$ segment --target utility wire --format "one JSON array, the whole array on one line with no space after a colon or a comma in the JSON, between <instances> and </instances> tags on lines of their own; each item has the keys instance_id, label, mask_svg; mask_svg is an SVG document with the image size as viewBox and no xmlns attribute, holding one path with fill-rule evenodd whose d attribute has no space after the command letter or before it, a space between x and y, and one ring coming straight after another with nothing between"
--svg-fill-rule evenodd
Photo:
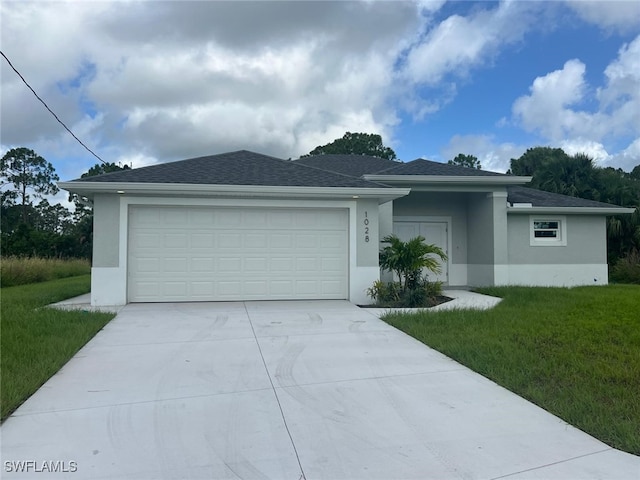
<instances>
[{"instance_id":1,"label":"utility wire","mask_svg":"<svg viewBox=\"0 0 640 480\"><path fill-rule=\"evenodd\" d=\"M2 55L9 65L36 97L53 116L71 135L72 137L90 153L100 161L105 164L107 163L76 136L65 124L51 109L46 103L35 91L29 84L19 71L15 68L4 52L0 50L0 54Z\"/></svg>"}]
</instances>

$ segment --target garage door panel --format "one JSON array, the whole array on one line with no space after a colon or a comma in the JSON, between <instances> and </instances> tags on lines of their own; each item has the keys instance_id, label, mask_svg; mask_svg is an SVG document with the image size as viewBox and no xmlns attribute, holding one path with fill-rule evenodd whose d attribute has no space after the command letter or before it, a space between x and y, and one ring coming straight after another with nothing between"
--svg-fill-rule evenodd
<instances>
[{"instance_id":1,"label":"garage door panel","mask_svg":"<svg viewBox=\"0 0 640 480\"><path fill-rule=\"evenodd\" d=\"M130 268L132 268L136 271L140 273L148 273L155 274L160 271L160 264L158 258L140 258L132 260L134 261L130 264Z\"/></svg>"},{"instance_id":2,"label":"garage door panel","mask_svg":"<svg viewBox=\"0 0 640 480\"><path fill-rule=\"evenodd\" d=\"M268 244L267 237L267 233L249 233L243 236L244 241L243 243L245 248L256 249L264 249Z\"/></svg>"},{"instance_id":3,"label":"garage door panel","mask_svg":"<svg viewBox=\"0 0 640 480\"><path fill-rule=\"evenodd\" d=\"M145 232L140 232L133 240L133 246L140 248L156 248L161 246L161 237L157 235L144 233Z\"/></svg>"},{"instance_id":4,"label":"garage door panel","mask_svg":"<svg viewBox=\"0 0 640 480\"><path fill-rule=\"evenodd\" d=\"M242 245L242 236L238 233L232 233L222 232L218 234L218 240L217 244L218 248L229 249L236 249Z\"/></svg>"},{"instance_id":5,"label":"garage door panel","mask_svg":"<svg viewBox=\"0 0 640 480\"><path fill-rule=\"evenodd\" d=\"M214 283L211 281L207 282L197 281L192 281L191 284L192 291L191 292L193 296L208 298L211 298L214 294Z\"/></svg>"},{"instance_id":6,"label":"garage door panel","mask_svg":"<svg viewBox=\"0 0 640 480\"><path fill-rule=\"evenodd\" d=\"M332 272L330 273L338 272L342 270L342 259L338 257L332 258L321 258L321 271L327 273Z\"/></svg>"},{"instance_id":7,"label":"garage door panel","mask_svg":"<svg viewBox=\"0 0 640 480\"><path fill-rule=\"evenodd\" d=\"M137 224L135 225L143 226L147 225L152 226L160 225L160 221L161 209L135 209L130 212L131 217L131 222Z\"/></svg>"},{"instance_id":8,"label":"garage door panel","mask_svg":"<svg viewBox=\"0 0 640 480\"><path fill-rule=\"evenodd\" d=\"M256 228L262 228L268 226L268 216L264 212L250 211L245 211L243 214L243 221L244 225Z\"/></svg>"},{"instance_id":9,"label":"garage door panel","mask_svg":"<svg viewBox=\"0 0 640 480\"><path fill-rule=\"evenodd\" d=\"M191 242L191 248L204 248L209 249L215 247L214 237L213 233L195 233L190 236Z\"/></svg>"},{"instance_id":10,"label":"garage door panel","mask_svg":"<svg viewBox=\"0 0 640 480\"><path fill-rule=\"evenodd\" d=\"M269 292L271 297L286 298L294 297L293 281L289 280L276 280L270 282L269 288Z\"/></svg>"},{"instance_id":11,"label":"garage door panel","mask_svg":"<svg viewBox=\"0 0 640 480\"><path fill-rule=\"evenodd\" d=\"M286 211L271 211L267 213L268 217L268 228L289 228L295 225L294 224L293 215L291 211Z\"/></svg>"},{"instance_id":12,"label":"garage door panel","mask_svg":"<svg viewBox=\"0 0 640 480\"><path fill-rule=\"evenodd\" d=\"M250 257L244 259L244 271L255 273L256 272L262 273L268 270L268 259L265 257L256 257L252 258Z\"/></svg>"},{"instance_id":13,"label":"garage door panel","mask_svg":"<svg viewBox=\"0 0 640 480\"><path fill-rule=\"evenodd\" d=\"M200 272L209 272L213 271L214 267L214 259L210 257L195 257L191 259L191 266L190 271L195 272L193 273Z\"/></svg>"},{"instance_id":14,"label":"garage door panel","mask_svg":"<svg viewBox=\"0 0 640 480\"><path fill-rule=\"evenodd\" d=\"M295 240L295 248L299 251L316 251L317 248L319 248L318 235L302 234L297 234Z\"/></svg>"},{"instance_id":15,"label":"garage door panel","mask_svg":"<svg viewBox=\"0 0 640 480\"><path fill-rule=\"evenodd\" d=\"M185 245L189 247L189 238L186 234L180 233L170 233L163 236L163 246L166 248L184 248Z\"/></svg>"},{"instance_id":16,"label":"garage door panel","mask_svg":"<svg viewBox=\"0 0 640 480\"><path fill-rule=\"evenodd\" d=\"M201 209L193 210L194 209L188 211L188 215L190 220L190 223L194 225L201 225L205 226L214 224L214 212L210 210L205 209Z\"/></svg>"},{"instance_id":17,"label":"garage door panel","mask_svg":"<svg viewBox=\"0 0 640 480\"><path fill-rule=\"evenodd\" d=\"M300 257L296 259L296 272L314 272L318 269L317 267L317 263L315 258L310 258Z\"/></svg>"},{"instance_id":18,"label":"garage door panel","mask_svg":"<svg viewBox=\"0 0 640 480\"><path fill-rule=\"evenodd\" d=\"M342 286L339 282L333 281L322 281L321 284L321 291L326 295L336 295L341 290Z\"/></svg>"},{"instance_id":19,"label":"garage door panel","mask_svg":"<svg viewBox=\"0 0 640 480\"><path fill-rule=\"evenodd\" d=\"M194 301L281 299L347 299L348 234L348 216L346 210L311 209L221 208L187 207L141 207L131 207L129 231L129 301Z\"/></svg>"},{"instance_id":20,"label":"garage door panel","mask_svg":"<svg viewBox=\"0 0 640 480\"><path fill-rule=\"evenodd\" d=\"M218 258L218 266L217 271L221 273L237 272L241 270L242 263L242 259L238 257L234 258L230 257L231 258Z\"/></svg>"},{"instance_id":21,"label":"garage door panel","mask_svg":"<svg viewBox=\"0 0 640 480\"><path fill-rule=\"evenodd\" d=\"M294 239L293 235L289 234L281 233L269 233L269 242L268 244L269 248L274 249L278 248L283 249L289 249L293 247Z\"/></svg>"},{"instance_id":22,"label":"garage door panel","mask_svg":"<svg viewBox=\"0 0 640 480\"><path fill-rule=\"evenodd\" d=\"M293 260L292 258L270 258L270 265L269 272L289 272L292 270Z\"/></svg>"},{"instance_id":23,"label":"garage door panel","mask_svg":"<svg viewBox=\"0 0 640 480\"><path fill-rule=\"evenodd\" d=\"M248 281L244 282L243 287L243 294L248 298L257 296L261 297L268 294L268 282L265 280L255 280L253 281Z\"/></svg>"},{"instance_id":24,"label":"garage door panel","mask_svg":"<svg viewBox=\"0 0 640 480\"><path fill-rule=\"evenodd\" d=\"M189 271L188 260L185 256L181 258L168 258L164 259L164 265L163 271L169 273L180 273Z\"/></svg>"},{"instance_id":25,"label":"garage door panel","mask_svg":"<svg viewBox=\"0 0 640 480\"><path fill-rule=\"evenodd\" d=\"M231 297L240 296L242 293L242 286L240 281L228 281L222 280L217 282L218 292L221 296Z\"/></svg>"},{"instance_id":26,"label":"garage door panel","mask_svg":"<svg viewBox=\"0 0 640 480\"><path fill-rule=\"evenodd\" d=\"M162 290L163 296L168 297L173 296L178 297L182 297L187 295L188 291L188 284L186 280L184 281L171 281L162 283Z\"/></svg>"},{"instance_id":27,"label":"garage door panel","mask_svg":"<svg viewBox=\"0 0 640 480\"><path fill-rule=\"evenodd\" d=\"M163 211L162 221L165 225L174 227L178 226L183 227L187 225L188 221L188 217L187 213L184 209L180 208L178 209L168 209Z\"/></svg>"}]
</instances>

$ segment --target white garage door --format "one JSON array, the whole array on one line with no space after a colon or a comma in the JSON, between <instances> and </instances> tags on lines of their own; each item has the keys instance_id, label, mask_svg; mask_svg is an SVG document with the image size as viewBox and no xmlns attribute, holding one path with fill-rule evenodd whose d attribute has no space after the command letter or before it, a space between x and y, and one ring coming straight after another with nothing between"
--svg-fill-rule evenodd
<instances>
[{"instance_id":1,"label":"white garage door","mask_svg":"<svg viewBox=\"0 0 640 480\"><path fill-rule=\"evenodd\" d=\"M129 208L128 298L131 302L207 301L279 299L346 299L348 295L347 281L348 251L348 215L345 209L214 208L204 207L161 207L138 206Z\"/></svg>"}]
</instances>

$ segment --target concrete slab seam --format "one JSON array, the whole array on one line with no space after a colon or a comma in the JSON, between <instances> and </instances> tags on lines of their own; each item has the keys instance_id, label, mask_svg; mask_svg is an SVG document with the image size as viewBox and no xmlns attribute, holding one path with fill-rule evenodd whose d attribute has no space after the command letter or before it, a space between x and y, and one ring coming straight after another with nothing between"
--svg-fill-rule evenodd
<instances>
[{"instance_id":1,"label":"concrete slab seam","mask_svg":"<svg viewBox=\"0 0 640 480\"><path fill-rule=\"evenodd\" d=\"M524 473L538 470L550 467L556 465L558 465L570 462L579 459L599 454L614 450L616 450L612 448L609 448L589 453L547 464L519 471L496 477L491 478L490 480L499 480L505 478L507 478Z\"/></svg>"},{"instance_id":2,"label":"concrete slab seam","mask_svg":"<svg viewBox=\"0 0 640 480\"><path fill-rule=\"evenodd\" d=\"M296 446L286 420L282 406L274 384L270 374L257 336L256 335L252 320L244 301L243 305L252 330L257 347L267 376L280 411L281 417L285 428L289 437L300 469L301 475L298 480L305 480L306 478Z\"/></svg>"},{"instance_id":3,"label":"concrete slab seam","mask_svg":"<svg viewBox=\"0 0 640 480\"><path fill-rule=\"evenodd\" d=\"M428 375L444 374L467 371L468 367L461 366L461 368L421 372L397 374L380 376L361 377L350 379L345 379L308 383L298 383L294 385L283 385L275 387L277 389L287 389L295 387L300 387L339 384L342 383L347 383L389 379Z\"/></svg>"},{"instance_id":4,"label":"concrete slab seam","mask_svg":"<svg viewBox=\"0 0 640 480\"><path fill-rule=\"evenodd\" d=\"M257 389L240 390L229 392L225 392L206 394L195 395L180 397L172 397L157 399L118 403L112 403L104 405L99 405L87 407L81 407L62 409L35 411L29 412L21 415L17 409L10 417L27 417L39 415L46 415L54 413L60 413L91 410L115 407L150 404L161 402L168 402L182 400L201 398L218 397L228 395L243 394L271 390L268 388L255 388Z\"/></svg>"}]
</instances>

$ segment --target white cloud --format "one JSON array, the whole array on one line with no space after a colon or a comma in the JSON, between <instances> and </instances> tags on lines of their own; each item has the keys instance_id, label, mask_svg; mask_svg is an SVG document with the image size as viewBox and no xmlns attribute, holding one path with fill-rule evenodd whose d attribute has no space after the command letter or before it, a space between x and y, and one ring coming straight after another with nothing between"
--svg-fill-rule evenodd
<instances>
[{"instance_id":1,"label":"white cloud","mask_svg":"<svg viewBox=\"0 0 640 480\"><path fill-rule=\"evenodd\" d=\"M569 139L560 142L560 147L569 155L575 155L579 153L586 154L595 160L596 164L603 166L611 156L607 151L604 145L601 143L590 140L579 138Z\"/></svg>"},{"instance_id":2,"label":"white cloud","mask_svg":"<svg viewBox=\"0 0 640 480\"><path fill-rule=\"evenodd\" d=\"M627 31L637 27L640 20L640 4L635 0L583 0L575 1L574 0L566 2L581 18L588 22L608 30L612 30Z\"/></svg>"},{"instance_id":3,"label":"white cloud","mask_svg":"<svg viewBox=\"0 0 640 480\"><path fill-rule=\"evenodd\" d=\"M569 107L580 102L583 98L586 88L584 77L586 66L576 58L566 62L561 70L557 70L535 79L530 89L530 94L519 98L513 103L513 113L521 122L525 129L530 131L537 130L553 141L559 141L570 131L581 126L588 117L586 113L573 111Z\"/></svg>"},{"instance_id":4,"label":"white cloud","mask_svg":"<svg viewBox=\"0 0 640 480\"><path fill-rule=\"evenodd\" d=\"M137 154L162 161L240 148L252 149L284 157L300 155L349 131L380 132L388 143L398 118L388 96L393 89L393 64L409 33L417 29L421 20L418 6L409 3L319 2L130 2L124 9L122 3L2 3L2 50L19 61L18 67L69 126L86 122L86 107L105 113L84 133L87 144L109 154L108 161ZM45 145L60 138L60 126L43 111L41 106L3 64L2 87L3 144ZM88 75L77 77L83 68L90 70Z\"/></svg>"},{"instance_id":5,"label":"white cloud","mask_svg":"<svg viewBox=\"0 0 640 480\"><path fill-rule=\"evenodd\" d=\"M494 137L490 135L456 135L451 138L448 145L443 148L441 152L442 157L447 161L453 158L460 153L476 156L480 162L483 170L505 173L510 167L510 160L513 158L518 158L525 152L527 147L506 142L504 143L496 143Z\"/></svg>"},{"instance_id":6,"label":"white cloud","mask_svg":"<svg viewBox=\"0 0 640 480\"><path fill-rule=\"evenodd\" d=\"M479 10L467 16L452 15L431 29L408 53L403 73L412 83L432 85L438 84L448 75L465 76L469 69L491 60L503 46L521 40L529 25L535 18L531 13L531 9L536 7L526 2L507 2L502 2L493 10Z\"/></svg>"},{"instance_id":7,"label":"white cloud","mask_svg":"<svg viewBox=\"0 0 640 480\"><path fill-rule=\"evenodd\" d=\"M250 149L285 158L295 157L343 135L347 131L381 133L386 144L394 146L394 135L405 112L419 118L436 112L456 99L460 81L468 81L474 69L485 68L497 59L505 47L518 45L532 29L544 28L539 15L550 10L549 2L453 3L442 9L444 0L413 2L80 2L0 2L2 50L70 127L106 161L123 161L137 166L238 149ZM625 47L605 72L607 83L596 90L601 107L600 117L577 109L593 90L584 84L584 65L577 61L559 72L558 79L542 76L522 102L521 112L513 115L529 130L542 131L554 138L586 138L606 145L605 137L629 130L637 119L638 53L638 40ZM75 178L97 162L54 121L2 61L2 145L27 145L54 162L61 179ZM474 147L485 168L506 170L511 151L520 147L482 137L465 136L451 144ZM437 92L424 94L423 86L431 87Z\"/></svg>"},{"instance_id":8,"label":"white cloud","mask_svg":"<svg viewBox=\"0 0 640 480\"><path fill-rule=\"evenodd\" d=\"M640 165L640 138L637 138L623 150L621 152L611 155L603 162L605 166L611 166L615 168L621 168L627 172L631 172L635 167Z\"/></svg>"},{"instance_id":9,"label":"white cloud","mask_svg":"<svg viewBox=\"0 0 640 480\"><path fill-rule=\"evenodd\" d=\"M560 146L567 154L572 155L579 153L584 153L593 158L598 166L620 168L629 173L635 166L640 165L640 137L633 141L624 149L616 153L610 153L606 150L605 146L601 143L583 139L572 139L561 142Z\"/></svg>"},{"instance_id":10,"label":"white cloud","mask_svg":"<svg viewBox=\"0 0 640 480\"><path fill-rule=\"evenodd\" d=\"M621 47L617 57L604 70L605 84L595 89L586 82L585 77L586 65L579 60L575 59L567 61L562 69L551 72L535 79L530 89L530 93L519 98L514 103L512 109L515 121L520 123L527 131L539 133L545 138L553 143L562 143L571 148L575 145L581 145L597 154L599 158L607 158L605 154L607 150L615 150L620 143L640 138L640 35L630 43ZM587 106L594 104L598 105L588 111Z\"/></svg>"}]
</instances>

